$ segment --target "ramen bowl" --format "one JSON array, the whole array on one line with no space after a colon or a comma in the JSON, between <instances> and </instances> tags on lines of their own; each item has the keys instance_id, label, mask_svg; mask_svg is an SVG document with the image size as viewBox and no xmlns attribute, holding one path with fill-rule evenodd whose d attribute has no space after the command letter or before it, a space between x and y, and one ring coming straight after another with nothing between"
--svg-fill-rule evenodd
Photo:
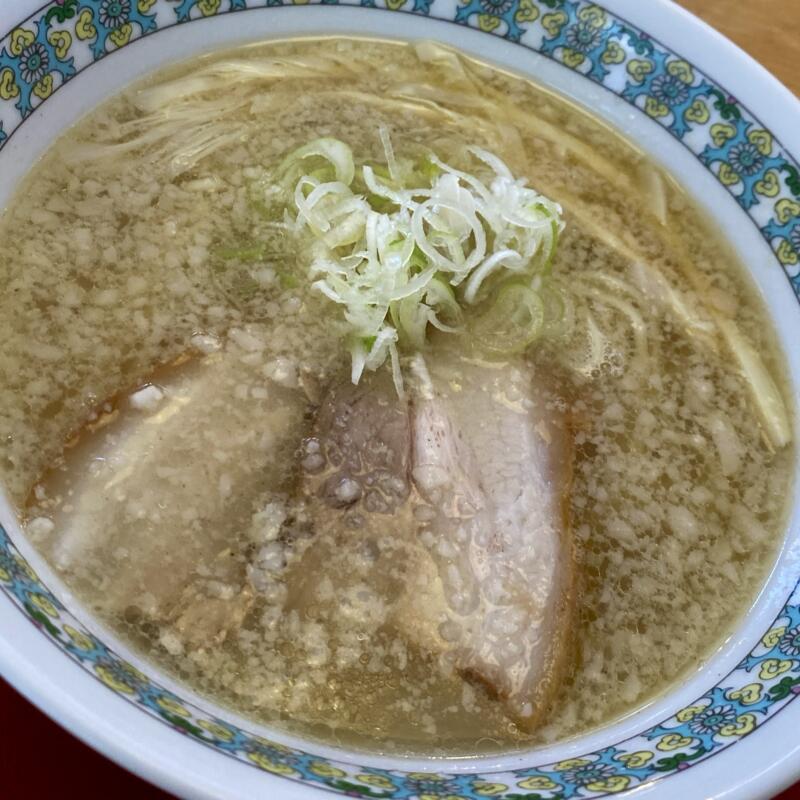
<instances>
[{"instance_id":1,"label":"ramen bowl","mask_svg":"<svg viewBox=\"0 0 800 800\"><path fill-rule=\"evenodd\" d=\"M39 7L37 2L20 2L0 8L0 206L6 205L22 177L60 133L104 99L139 77L170 63L218 48L264 39L326 34L436 40L538 81L604 119L658 160L691 192L741 257L769 309L787 357L793 396L800 386L800 353L793 345L800 333L800 167L790 151L800 127L800 102L735 46L666 0L640 4L611 0L602 5L562 0L392 0L290 4L242 0L59 0ZM645 707L611 725L566 742L508 755L453 759L387 757L326 746L257 725L203 699L141 659L88 614L29 545L8 501L0 504L0 673L46 713L93 747L148 780L186 798L314 797L325 791L349 796L420 800L493 797L538 800L634 795L658 798L767 798L800 775L800 702L800 507L795 493L782 547L765 585L741 589L757 599L730 637L693 673Z\"/></svg>"}]
</instances>

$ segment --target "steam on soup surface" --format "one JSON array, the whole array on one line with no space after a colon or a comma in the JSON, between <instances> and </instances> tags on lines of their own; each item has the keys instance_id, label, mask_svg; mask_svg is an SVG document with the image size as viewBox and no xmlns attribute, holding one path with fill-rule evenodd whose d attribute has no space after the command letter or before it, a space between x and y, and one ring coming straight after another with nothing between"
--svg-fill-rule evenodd
<instances>
[{"instance_id":1,"label":"steam on soup surface","mask_svg":"<svg viewBox=\"0 0 800 800\"><path fill-rule=\"evenodd\" d=\"M248 716L313 736L387 750L468 754L569 737L634 710L701 663L751 602L775 554L793 457L782 364L769 321L735 258L680 188L615 132L563 100L528 82L431 45L324 39L271 43L203 57L113 98L65 134L35 168L0 222L2 359L1 474L34 542L72 591L132 646L196 689Z\"/></svg>"}]
</instances>

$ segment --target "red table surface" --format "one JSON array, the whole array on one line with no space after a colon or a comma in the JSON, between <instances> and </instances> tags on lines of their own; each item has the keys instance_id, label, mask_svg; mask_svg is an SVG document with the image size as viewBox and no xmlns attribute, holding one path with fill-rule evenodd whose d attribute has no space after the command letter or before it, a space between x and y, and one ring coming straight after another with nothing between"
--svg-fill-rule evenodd
<instances>
[{"instance_id":1,"label":"red table surface","mask_svg":"<svg viewBox=\"0 0 800 800\"><path fill-rule=\"evenodd\" d=\"M157 789L109 761L80 742L46 717L0 679L0 800L90 800L110 798L114 800L170 800L171 796ZM776 800L800 800L800 782L779 796Z\"/></svg>"}]
</instances>

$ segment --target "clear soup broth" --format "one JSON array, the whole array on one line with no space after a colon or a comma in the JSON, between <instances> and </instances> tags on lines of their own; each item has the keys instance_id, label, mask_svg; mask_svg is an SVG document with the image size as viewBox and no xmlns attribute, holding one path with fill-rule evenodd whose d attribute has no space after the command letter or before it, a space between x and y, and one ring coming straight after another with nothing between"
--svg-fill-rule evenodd
<instances>
[{"instance_id":1,"label":"clear soup broth","mask_svg":"<svg viewBox=\"0 0 800 800\"><path fill-rule=\"evenodd\" d=\"M275 42L214 54L169 69L107 101L61 137L32 171L0 221L0 375L0 474L36 546L74 594L131 647L202 694L255 720L327 741L393 752L467 756L545 743L582 733L640 708L703 662L739 620L765 579L780 540L793 458L793 443L764 414L741 353L756 353L762 376L790 408L782 359L769 318L735 256L685 192L651 160L604 123L535 84L435 46L328 38ZM425 381L409 347L397 352L412 400L399 400L388 361L353 389L342 308L311 285L308 248L298 241L269 188L288 152L321 136L347 143L359 164L387 164L387 135L398 163L429 150L456 169L485 171L466 148L477 146L497 155L518 178L561 205L565 224L546 279L553 298L547 331L511 354L488 353L479 329L465 323L454 333L430 329L424 345ZM423 415L459 428L444 488L419 469ZM461 555L494 526L502 527L504 544L481 544L498 562L466 563ZM539 636L526 639L526 603L548 586ZM441 511L456 482L484 498L455 513ZM522 501L539 516L534 537L530 515L505 513Z\"/></svg>"}]
</instances>

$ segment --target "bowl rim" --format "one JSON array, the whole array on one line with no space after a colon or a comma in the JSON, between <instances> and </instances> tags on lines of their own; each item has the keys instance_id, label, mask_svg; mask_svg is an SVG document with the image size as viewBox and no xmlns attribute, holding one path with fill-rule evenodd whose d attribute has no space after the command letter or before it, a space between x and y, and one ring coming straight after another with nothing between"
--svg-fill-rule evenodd
<instances>
[{"instance_id":1,"label":"bowl rim","mask_svg":"<svg viewBox=\"0 0 800 800\"><path fill-rule=\"evenodd\" d=\"M760 108L762 103L770 103L764 107L772 111L775 106L769 99L770 91L776 97L781 97L782 102L788 102L788 112L769 124L770 129L780 133L782 129L789 133L784 117L794 115L800 122L800 106L790 93L783 87L762 68L758 66L757 73L752 78L752 82L745 92L745 98L753 91L752 99L746 101L750 107ZM88 724L83 706L76 711L67 701L58 713L60 719L69 723L69 728L81 735L81 730L91 744L116 760L126 762L129 754L139 749L134 741L128 743L121 754L116 743L105 738L98 740L97 729L104 727L96 722ZM664 32L671 26L670 35L681 36L685 42L687 30L684 24L686 19L695 20L688 13L664 0L659 0L646 10L633 8L622 0L608 0L604 5L613 11L616 6L624 9L626 16L636 18L636 14L641 13L645 18L648 14L663 15L663 20ZM741 60L751 68L755 63L748 56L743 56L737 48L704 24L693 21L694 28L706 29L702 35L693 30L691 32L703 46L698 52L702 51L705 58L711 59L710 64L719 64L719 56L713 57L713 47L704 48L708 43L704 39L712 34L715 39L715 45L726 57ZM52 709L57 707L52 697L63 695L56 684L52 686L50 693L41 691L32 685L33 671L23 674L16 674L20 689L40 706L45 705ZM13 653L13 649L4 651L2 645L9 645L8 641L3 642L4 636L0 636L0 663L7 667L16 657ZM141 762L134 760L130 762L140 774L153 774L151 757L148 755L147 761ZM169 785L171 772L167 772L158 778L157 782L173 791L179 788ZM707 74L714 71L713 67L707 71L700 58L694 58L691 63L696 65ZM287 785L283 782L280 787L282 794L287 795ZM193 796L205 796L197 793L197 787L192 785ZM669 37L661 33L660 40L670 41ZM690 47L688 42L681 46L680 52ZM119 730L112 735L118 739ZM698 46L698 42L693 42L691 47ZM13 674L8 676L14 684ZM783 135L783 141L787 140L789 136ZM765 82L765 86L759 86L760 82ZM760 118L765 118L766 114L760 114ZM46 713L50 713L46 707Z\"/></svg>"}]
</instances>

